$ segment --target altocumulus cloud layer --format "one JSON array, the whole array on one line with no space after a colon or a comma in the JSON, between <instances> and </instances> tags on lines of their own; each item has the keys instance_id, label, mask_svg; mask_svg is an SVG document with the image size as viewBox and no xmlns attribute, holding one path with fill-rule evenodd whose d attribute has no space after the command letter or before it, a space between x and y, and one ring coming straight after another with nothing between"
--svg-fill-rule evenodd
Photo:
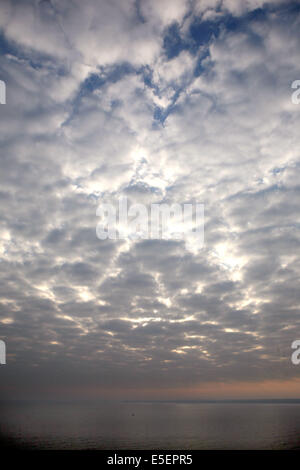
<instances>
[{"instance_id":1,"label":"altocumulus cloud layer","mask_svg":"<svg viewBox=\"0 0 300 470\"><path fill-rule=\"evenodd\" d=\"M7 105L1 105L1 265L1 337L7 344L7 365L0 368L2 396L117 395L145 396L148 388L156 396L169 389L171 396L183 396L185 387L201 395L207 383L286 381L299 377L299 369L290 363L291 343L300 336L299 241L299 141L300 107L291 103L291 83L300 77L300 11L296 3L275 1L209 0L90 0L0 1L2 59L0 77L7 85ZM147 240L136 242L96 239L97 205L124 194L133 202L196 202L205 203L205 244L202 250L188 250L183 240Z\"/></svg>"}]
</instances>

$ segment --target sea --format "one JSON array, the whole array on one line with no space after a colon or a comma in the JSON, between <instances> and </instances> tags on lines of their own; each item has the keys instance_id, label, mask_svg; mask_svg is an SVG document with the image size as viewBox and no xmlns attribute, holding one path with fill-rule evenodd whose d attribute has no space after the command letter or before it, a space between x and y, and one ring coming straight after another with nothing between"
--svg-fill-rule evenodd
<instances>
[{"instance_id":1,"label":"sea","mask_svg":"<svg viewBox=\"0 0 300 470\"><path fill-rule=\"evenodd\" d=\"M0 402L0 430L1 442L8 446L13 446L27 449L50 450L123 450L127 449L144 450L221 450L225 449L236 450L272 449L276 450L293 449L300 449L300 400L265 400L259 401L175 402L75 402Z\"/></svg>"}]
</instances>

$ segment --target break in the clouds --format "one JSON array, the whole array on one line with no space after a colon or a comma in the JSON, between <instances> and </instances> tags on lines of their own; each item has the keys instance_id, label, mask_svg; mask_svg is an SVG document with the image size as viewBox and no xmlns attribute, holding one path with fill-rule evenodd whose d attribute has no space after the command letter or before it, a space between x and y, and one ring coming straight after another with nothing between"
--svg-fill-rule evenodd
<instances>
[{"instance_id":1,"label":"break in the clouds","mask_svg":"<svg viewBox=\"0 0 300 470\"><path fill-rule=\"evenodd\" d=\"M299 141L300 107L291 102L291 83L300 77L300 11L298 2L226 0L88 0L0 1L1 51L0 79L6 83L6 105L1 105L1 229L0 338L7 343L7 364L0 368L2 396L31 396L93 393L100 396L108 390L123 396L129 388L137 396L145 396L145 390L173 390L173 397L182 396L186 390L204 391L207 383L234 383L293 380L299 378L300 369L291 364L291 343L300 336L299 185L300 152ZM184 240L102 241L96 237L96 210L100 202L126 195L132 203L196 202L205 204L205 244L201 250L189 250Z\"/></svg>"}]
</instances>

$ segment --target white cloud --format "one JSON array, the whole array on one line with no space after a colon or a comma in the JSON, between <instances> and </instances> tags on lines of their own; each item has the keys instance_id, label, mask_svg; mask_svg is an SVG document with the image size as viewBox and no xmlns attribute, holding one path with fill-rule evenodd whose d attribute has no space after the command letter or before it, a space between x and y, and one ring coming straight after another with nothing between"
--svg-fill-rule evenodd
<instances>
[{"instance_id":1,"label":"white cloud","mask_svg":"<svg viewBox=\"0 0 300 470\"><path fill-rule=\"evenodd\" d=\"M157 23L164 27L171 23L176 22L180 23L183 19L184 16L187 11L188 4L187 0L174 0L171 2L167 0L141 0L141 13L145 16L146 20L152 22Z\"/></svg>"},{"instance_id":2,"label":"white cloud","mask_svg":"<svg viewBox=\"0 0 300 470\"><path fill-rule=\"evenodd\" d=\"M175 385L184 379L184 370L192 374L194 384L217 376L207 359L199 358L197 351L201 334L201 346L222 370L222 379L255 379L259 374L282 378L295 372L280 368L269 370L269 363L261 354L272 355L272 344L264 342L270 337L284 348L300 326L295 314L299 301L297 292L299 237L298 233L299 111L291 102L291 82L298 78L299 50L299 18L294 14L284 23L277 13L267 14L263 22L253 20L240 31L223 30L207 47L209 54L202 63L202 73L195 78L194 68L203 53L185 50L168 61L163 46L164 28L175 20L181 23L189 5L184 2L145 2L138 3L145 23L139 17L135 2L84 2L52 2L39 7L34 3L1 3L3 32L7 40L16 42L3 59L1 71L7 84L8 96L0 131L3 145L0 200L4 207L1 229L3 316L15 322L4 325L4 334L17 339L16 354L21 357L25 349L28 353L21 365L30 357L47 362L47 344L62 343L66 357L75 363L78 357L94 359L95 343L102 352L100 363L116 378L120 362L124 371L141 355L137 373L150 362L149 377L160 383L163 374L160 361L171 360L167 376ZM189 252L182 242L145 241L140 243L100 242L96 237L96 207L100 200L111 200L125 193L134 201L204 202L206 215L205 248L196 253ZM222 7L239 16L259 4L226 1ZM226 340L237 333L244 359L240 364L233 359L234 345ZM197 2L197 14L214 15L213 2ZM158 105L164 114L161 121L153 116ZM85 81L89 77L98 83L93 91ZM186 23L180 32L187 40L188 28ZM250 358L246 353L250 348L256 350ZM234 364L223 366L225 358ZM292 330L283 330L287 322Z\"/></svg>"}]
</instances>

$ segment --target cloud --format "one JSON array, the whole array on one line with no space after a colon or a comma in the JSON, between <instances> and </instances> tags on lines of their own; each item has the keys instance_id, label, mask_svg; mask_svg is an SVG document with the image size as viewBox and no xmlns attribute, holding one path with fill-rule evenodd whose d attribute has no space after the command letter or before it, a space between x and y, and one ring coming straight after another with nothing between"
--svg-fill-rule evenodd
<instances>
[{"instance_id":1,"label":"cloud","mask_svg":"<svg viewBox=\"0 0 300 470\"><path fill-rule=\"evenodd\" d=\"M7 86L7 105L1 107L2 117L0 130L2 143L0 204L3 212L0 229L1 279L0 332L8 347L7 367L3 368L3 396L20 396L25 379L27 396L38 395L55 379L58 389L89 387L118 387L121 395L126 388L167 387L181 390L184 384L195 388L210 382L285 380L297 377L297 369L290 364L290 345L299 332L299 210L299 110L291 101L291 83L299 77L299 13L293 4L277 2L154 2L149 0L116 2L8 2L1 2L1 29L3 37L3 58L0 73ZM101 202L115 201L122 195L127 195L130 202L205 203L205 244L201 250L190 250L182 240L100 241L96 236L96 209Z\"/></svg>"}]
</instances>

